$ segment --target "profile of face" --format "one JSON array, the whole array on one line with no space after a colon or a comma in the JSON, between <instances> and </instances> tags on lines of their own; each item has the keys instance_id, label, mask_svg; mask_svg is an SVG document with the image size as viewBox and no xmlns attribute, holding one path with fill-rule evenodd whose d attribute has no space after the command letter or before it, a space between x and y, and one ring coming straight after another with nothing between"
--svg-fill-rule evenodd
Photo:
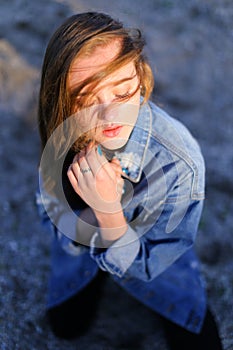
<instances>
[{"instance_id":1,"label":"profile of face","mask_svg":"<svg viewBox=\"0 0 233 350\"><path fill-rule=\"evenodd\" d=\"M95 130L94 136L95 142L102 145L108 149L117 149L124 146L127 142L134 127L137 119L140 105L140 99L139 78L137 74L134 61L124 65L103 78L92 93L88 89L88 85L83 87L76 99L74 109L74 113L79 117L79 125L82 131L86 132ZM79 56L75 59L71 65L68 76L68 89L73 90L76 86L100 71L117 57L121 48L120 40L115 39L107 44L96 47L90 54ZM87 97L88 93L91 95L90 100L84 111L79 109L79 99L83 96Z\"/></svg>"}]
</instances>

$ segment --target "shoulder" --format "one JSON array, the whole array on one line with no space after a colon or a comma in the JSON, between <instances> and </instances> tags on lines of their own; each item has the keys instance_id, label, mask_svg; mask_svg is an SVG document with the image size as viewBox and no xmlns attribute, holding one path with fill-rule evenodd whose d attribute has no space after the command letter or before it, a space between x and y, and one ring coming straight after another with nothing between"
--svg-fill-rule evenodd
<instances>
[{"instance_id":1,"label":"shoulder","mask_svg":"<svg viewBox=\"0 0 233 350\"><path fill-rule=\"evenodd\" d=\"M151 113L151 140L150 144L153 149L154 147L157 155L166 162L169 160L177 162L182 169L182 171L191 172L195 180L195 188L193 188L193 196L199 198L204 196L204 188L205 166L203 156L200 147L198 143L186 126L176 119L171 116L155 104L151 102L147 103Z\"/></svg>"},{"instance_id":2,"label":"shoulder","mask_svg":"<svg viewBox=\"0 0 233 350\"><path fill-rule=\"evenodd\" d=\"M203 158L201 150L199 145L197 141L193 136L186 126L176 119L171 116L152 102L149 102L148 105L151 112L151 138L155 140L159 144L178 156L178 157L182 158L191 166L193 165L195 168L195 162L198 162L199 157L203 163Z\"/></svg>"}]
</instances>

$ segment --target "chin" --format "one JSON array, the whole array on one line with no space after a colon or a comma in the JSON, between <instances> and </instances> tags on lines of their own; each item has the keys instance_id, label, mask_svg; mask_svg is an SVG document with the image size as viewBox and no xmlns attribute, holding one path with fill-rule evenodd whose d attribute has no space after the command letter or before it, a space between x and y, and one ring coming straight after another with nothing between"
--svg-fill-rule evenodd
<instances>
[{"instance_id":1,"label":"chin","mask_svg":"<svg viewBox=\"0 0 233 350\"><path fill-rule=\"evenodd\" d=\"M101 143L105 148L111 150L115 150L121 148L127 143L128 139L129 138L112 138L114 139L109 139L105 140Z\"/></svg>"}]
</instances>

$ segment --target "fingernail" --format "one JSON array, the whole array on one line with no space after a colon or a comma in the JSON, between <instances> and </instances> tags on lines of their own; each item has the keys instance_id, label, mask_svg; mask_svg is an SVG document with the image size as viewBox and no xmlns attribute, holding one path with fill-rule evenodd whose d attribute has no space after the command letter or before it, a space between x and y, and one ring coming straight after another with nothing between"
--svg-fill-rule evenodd
<instances>
[{"instance_id":1,"label":"fingernail","mask_svg":"<svg viewBox=\"0 0 233 350\"><path fill-rule=\"evenodd\" d=\"M97 148L98 153L101 157L102 155L102 151L100 145L98 145Z\"/></svg>"}]
</instances>

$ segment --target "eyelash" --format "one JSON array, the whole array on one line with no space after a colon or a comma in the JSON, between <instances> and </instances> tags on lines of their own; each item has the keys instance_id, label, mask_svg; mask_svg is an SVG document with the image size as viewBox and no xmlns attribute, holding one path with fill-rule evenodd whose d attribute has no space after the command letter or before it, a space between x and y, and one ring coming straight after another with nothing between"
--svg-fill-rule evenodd
<instances>
[{"instance_id":1,"label":"eyelash","mask_svg":"<svg viewBox=\"0 0 233 350\"><path fill-rule=\"evenodd\" d=\"M126 93L122 94L116 94L115 96L117 100L125 99L126 98L130 97L130 93L128 90Z\"/></svg>"},{"instance_id":2,"label":"eyelash","mask_svg":"<svg viewBox=\"0 0 233 350\"><path fill-rule=\"evenodd\" d=\"M126 99L131 97L131 95L130 91L125 92L127 93L121 94L116 94L115 97L115 101L118 101ZM76 104L77 106L80 99L80 97L77 97L76 100ZM93 105L94 104L90 103L88 105L89 107Z\"/></svg>"}]
</instances>

